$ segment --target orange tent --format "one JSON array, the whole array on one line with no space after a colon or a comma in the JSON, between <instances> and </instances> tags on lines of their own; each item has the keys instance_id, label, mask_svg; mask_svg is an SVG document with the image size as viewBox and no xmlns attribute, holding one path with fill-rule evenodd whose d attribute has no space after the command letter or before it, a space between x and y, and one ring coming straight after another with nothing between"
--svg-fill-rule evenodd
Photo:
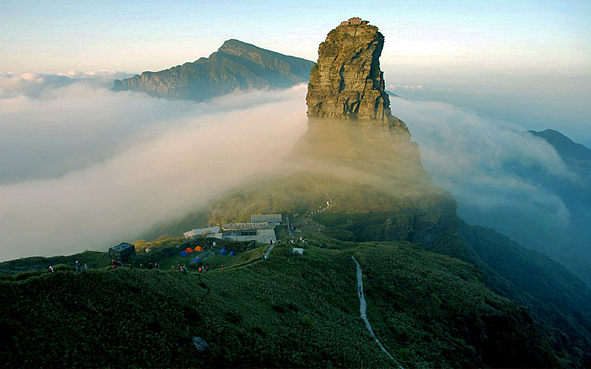
<instances>
[{"instance_id":1,"label":"orange tent","mask_svg":"<svg viewBox=\"0 0 591 369\"><path fill-rule=\"evenodd\" d=\"M189 248L188 247L185 251L188 253L194 252L193 251L193 249Z\"/></svg>"},{"instance_id":2,"label":"orange tent","mask_svg":"<svg viewBox=\"0 0 591 369\"><path fill-rule=\"evenodd\" d=\"M196 246L198 247L195 247L194 251L198 252L202 252L204 251L202 247L200 246Z\"/></svg>"}]
</instances>

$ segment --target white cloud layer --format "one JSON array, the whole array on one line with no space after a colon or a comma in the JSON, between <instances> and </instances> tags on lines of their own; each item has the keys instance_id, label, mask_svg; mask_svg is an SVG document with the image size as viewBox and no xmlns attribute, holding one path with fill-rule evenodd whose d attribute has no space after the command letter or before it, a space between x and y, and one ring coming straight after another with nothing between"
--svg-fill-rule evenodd
<instances>
[{"instance_id":1,"label":"white cloud layer","mask_svg":"<svg viewBox=\"0 0 591 369\"><path fill-rule=\"evenodd\" d=\"M487 210L510 208L526 211L534 215L539 214L549 222L567 225L569 221L569 212L561 198L536 184L525 180L510 168L517 166L525 168L541 168L550 175L563 177L565 180L576 181L576 176L568 171L565 164L553 148L545 141L532 135L523 133L524 129L519 127L510 128L506 125L475 113L446 103L431 101L413 101L396 97L391 97L392 112L408 124L414 141L419 142L423 165L435 183L452 193L458 201L460 214L463 208L474 207Z\"/></svg>"},{"instance_id":2,"label":"white cloud layer","mask_svg":"<svg viewBox=\"0 0 591 369\"><path fill-rule=\"evenodd\" d=\"M306 87L300 86L284 91L259 91L231 94L206 103L157 99L138 93L109 91L113 79L122 77L121 73L106 72L87 74L73 72L66 75L0 75L0 260L28 256L78 252L88 248L103 250L121 241L128 241L154 224L183 214L200 206L213 197L273 170L306 129L305 99ZM576 181L551 146L541 139L525 134L492 120L449 104L429 101L421 102L392 97L392 112L407 123L421 150L423 163L435 183L453 193L462 207L488 209L512 207L537 213L552 222L569 223L569 212L560 198L537 185L526 181L509 169L513 165L542 168L549 174Z\"/></svg>"},{"instance_id":3,"label":"white cloud layer","mask_svg":"<svg viewBox=\"0 0 591 369\"><path fill-rule=\"evenodd\" d=\"M3 81L4 97L0 99L0 158L0 229L0 260L39 254L71 253L89 249L104 249L145 230L158 221L183 214L222 192L250 179L262 169L267 170L278 164L305 129L305 85L279 92L262 91L229 95L207 103L173 101L151 98L142 94L110 92L99 83L78 76L76 81L63 84L60 76L55 77L10 76ZM15 175L20 166L28 169Z\"/></svg>"}]
</instances>

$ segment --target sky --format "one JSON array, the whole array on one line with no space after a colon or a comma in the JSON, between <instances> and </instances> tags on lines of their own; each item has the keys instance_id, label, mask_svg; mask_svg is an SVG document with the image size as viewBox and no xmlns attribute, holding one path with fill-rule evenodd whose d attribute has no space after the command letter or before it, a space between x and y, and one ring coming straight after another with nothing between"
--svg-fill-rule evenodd
<instances>
[{"instance_id":1,"label":"sky","mask_svg":"<svg viewBox=\"0 0 591 369\"><path fill-rule=\"evenodd\" d=\"M280 93L261 92L239 93L204 103L166 101L131 92L117 94L109 90L113 80L149 70L161 70L211 54L227 39L235 38L281 53L316 60L318 45L339 22L357 15L378 26L386 39L381 61L388 90L401 97L392 99L392 112L406 121L421 149L424 165L438 183L459 198L487 207L505 201L510 190L531 192L533 207L567 223L568 215L560 199L498 171L503 152L529 162L537 162L560 174L564 169L555 152L542 142L513 133L528 130L556 129L591 148L591 103L591 1L299 1L291 4L275 1L70 1L0 0L0 250L0 260L34 254L50 255L106 247L131 238L161 220L200 206L208 199L256 176L257 163L272 169L306 128L305 85ZM441 157L455 163L442 170ZM487 188L480 192L473 190L484 182ZM478 148L464 142L480 142ZM215 143L221 136L225 145Z\"/></svg>"},{"instance_id":2,"label":"sky","mask_svg":"<svg viewBox=\"0 0 591 369\"><path fill-rule=\"evenodd\" d=\"M315 60L317 48L329 30L351 16L359 16L379 26L387 41L382 64L402 66L409 71L429 66L431 72L448 74L455 68L466 68L465 73L521 72L538 73L546 72L591 74L591 5L590 1L510 1L506 0L484 1L314 1L304 0L291 3L274 1L184 1L107 0L87 1L59 0L2 0L0 4L1 46L2 56L0 72L28 72L57 73L75 69L87 72L106 69L137 73L146 70L158 70L209 55L227 39L236 38L276 51Z\"/></svg>"},{"instance_id":3,"label":"sky","mask_svg":"<svg viewBox=\"0 0 591 369\"><path fill-rule=\"evenodd\" d=\"M359 16L378 26L387 39L381 61L388 86L422 86L407 92L401 87L394 92L414 99L446 101L531 129L542 130L553 126L578 142L591 145L591 135L586 127L591 108L591 24L591 2L586 0L537 1L533 0L451 1L308 1L287 2L269 1L184 1L109 0L87 1L57 0L0 0L0 73L10 74L31 73L63 74L73 70L83 72L116 71L134 74L147 70L156 71L206 56L217 50L226 39L236 38L277 52L316 60L318 46L330 29L352 16Z\"/></svg>"}]
</instances>

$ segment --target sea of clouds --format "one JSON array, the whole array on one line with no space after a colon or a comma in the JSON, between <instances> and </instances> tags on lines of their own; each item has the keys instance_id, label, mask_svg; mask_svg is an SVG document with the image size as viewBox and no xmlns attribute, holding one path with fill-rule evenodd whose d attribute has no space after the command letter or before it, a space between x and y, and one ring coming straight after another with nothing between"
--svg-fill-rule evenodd
<instances>
[{"instance_id":1,"label":"sea of clouds","mask_svg":"<svg viewBox=\"0 0 591 369\"><path fill-rule=\"evenodd\" d=\"M130 241L157 223L180 216L205 204L213 197L274 170L306 129L305 84L281 91L236 92L208 102L172 101L150 97L142 93L109 91L114 79L126 77L125 73L106 72L92 73L71 72L63 75L32 74L0 75L0 260L36 255L50 255L79 252L88 249L104 250L122 241ZM506 170L506 162L516 162L526 165L541 165L551 173L572 180L572 176L551 146L541 139L519 133L523 128L502 123L450 104L428 101L415 101L392 97L392 112L407 123L421 150L423 164L435 182L456 196L461 208L463 204L487 209L502 206L528 207L566 224L570 215L560 198Z\"/></svg>"},{"instance_id":2,"label":"sea of clouds","mask_svg":"<svg viewBox=\"0 0 591 369\"><path fill-rule=\"evenodd\" d=\"M211 198L257 176L262 171L272 170L306 129L305 85L282 91L257 91L231 94L206 103L157 99L138 93L109 91L110 85L119 74L102 72L94 74L46 75L6 75L0 77L0 251L0 260L42 254L72 253L89 249L103 250L122 241L126 241L160 221L178 216L205 203Z\"/></svg>"},{"instance_id":3,"label":"sea of clouds","mask_svg":"<svg viewBox=\"0 0 591 369\"><path fill-rule=\"evenodd\" d=\"M419 143L423 165L435 183L452 193L458 201L460 215L465 208L474 207L483 211L499 209L513 209L545 219L546 223L568 225L570 218L569 212L562 199L541 185L522 176L512 168L532 168L552 176L557 176L567 181L577 181L581 179L571 173L554 148L546 141L529 133L521 126L495 120L481 115L474 111L438 101L414 101L398 97L391 97L391 104L393 112L406 122L412 134L412 139Z\"/></svg>"}]
</instances>

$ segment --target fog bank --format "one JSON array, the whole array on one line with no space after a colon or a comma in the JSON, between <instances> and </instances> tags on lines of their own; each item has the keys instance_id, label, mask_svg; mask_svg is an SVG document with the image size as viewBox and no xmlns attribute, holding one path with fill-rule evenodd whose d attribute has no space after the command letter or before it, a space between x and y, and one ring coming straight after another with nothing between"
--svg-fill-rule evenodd
<instances>
[{"instance_id":1,"label":"fog bank","mask_svg":"<svg viewBox=\"0 0 591 369\"><path fill-rule=\"evenodd\" d=\"M545 222L557 223L565 225L569 224L569 211L560 197L535 183L524 180L509 169L518 165L524 167L538 167L550 175L562 177L569 181L578 181L577 175L569 172L565 164L550 144L541 139L529 134L523 134L524 128L514 124L510 125L481 115L473 111L442 102L430 101L413 101L398 97L391 97L392 111L407 123L412 134L412 139L419 143L423 165L435 183L453 194L458 200L460 215L463 207L475 207L486 210L501 208L512 208L530 213L543 215Z\"/></svg>"},{"instance_id":2,"label":"fog bank","mask_svg":"<svg viewBox=\"0 0 591 369\"><path fill-rule=\"evenodd\" d=\"M142 94L111 92L99 81L84 77L74 81L44 76L42 81L27 83L33 76L4 76L0 98L0 147L2 151L0 159L0 261L24 256L79 252L89 248L103 250L121 241L133 241L132 237L160 221L178 216L263 171L272 171L306 128L305 101L305 85L282 91L260 91L231 94L207 103L155 99Z\"/></svg>"}]
</instances>

